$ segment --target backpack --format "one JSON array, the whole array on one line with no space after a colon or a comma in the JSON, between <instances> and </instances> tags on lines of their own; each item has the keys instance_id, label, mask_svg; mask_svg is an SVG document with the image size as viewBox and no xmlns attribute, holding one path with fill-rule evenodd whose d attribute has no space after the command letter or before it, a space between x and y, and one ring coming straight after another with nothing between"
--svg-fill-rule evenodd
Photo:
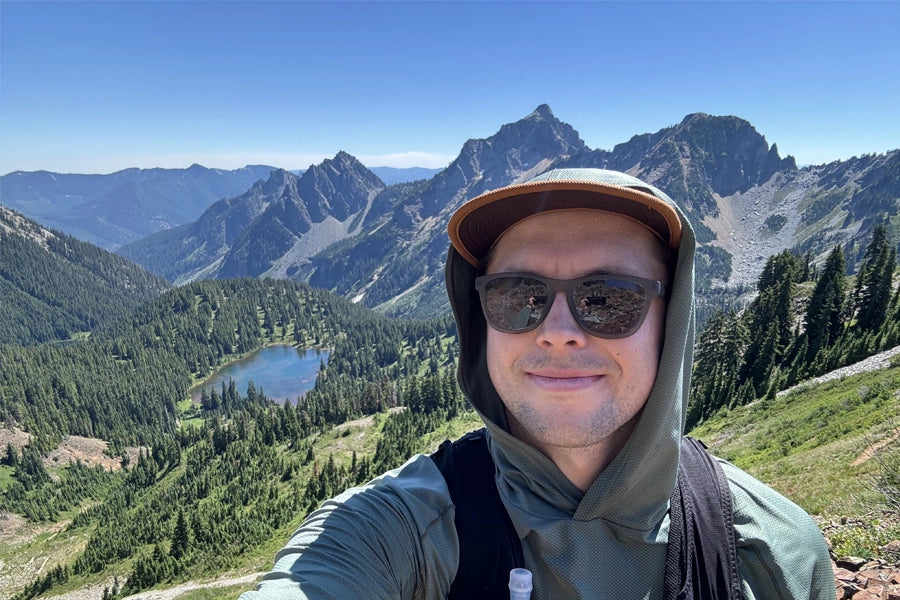
<instances>
[{"instance_id":1,"label":"backpack","mask_svg":"<svg viewBox=\"0 0 900 600\"><path fill-rule=\"evenodd\" d=\"M740 600L742 596L738 571L730 491L720 464L708 453L702 442L686 436L682 438L682 449L677 482L670 501L670 524L664 580L665 600ZM456 510L455 522L460 546L460 562L449 596L449 600L509 600L508 579L511 568L525 567L521 543L496 488L494 463L487 447L485 428L464 436L455 442L445 441L431 457L445 478Z\"/></svg>"}]
</instances>

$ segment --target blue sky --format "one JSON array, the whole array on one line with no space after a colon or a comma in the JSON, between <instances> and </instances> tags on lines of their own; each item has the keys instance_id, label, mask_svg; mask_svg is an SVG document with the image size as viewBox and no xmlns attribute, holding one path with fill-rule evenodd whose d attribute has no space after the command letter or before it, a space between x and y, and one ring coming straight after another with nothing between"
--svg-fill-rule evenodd
<instances>
[{"instance_id":1,"label":"blue sky","mask_svg":"<svg viewBox=\"0 0 900 600\"><path fill-rule=\"evenodd\" d=\"M345 150L369 165L445 167L469 138L486 138L545 103L593 148L609 149L635 135L660 130L695 112L739 116L801 164L817 164L900 147L900 2L488 2L239 2L235 1L51 2L0 0L0 172L43 170L78 173L107 173L129 167L186 167L193 163L229 169L255 163L300 170Z\"/></svg>"}]
</instances>

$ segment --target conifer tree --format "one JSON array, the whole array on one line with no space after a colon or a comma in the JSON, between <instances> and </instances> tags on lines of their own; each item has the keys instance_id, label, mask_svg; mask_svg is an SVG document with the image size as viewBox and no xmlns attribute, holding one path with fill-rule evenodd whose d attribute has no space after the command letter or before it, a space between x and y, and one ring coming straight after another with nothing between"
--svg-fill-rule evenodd
<instances>
[{"instance_id":1,"label":"conifer tree","mask_svg":"<svg viewBox=\"0 0 900 600\"><path fill-rule=\"evenodd\" d=\"M873 231L873 236L864 256L863 263L858 275L854 295L854 308L856 312L856 327L863 331L877 331L885 321L892 290L892 279L896 261L895 253L891 250L884 225L877 225Z\"/></svg>"},{"instance_id":2,"label":"conifer tree","mask_svg":"<svg viewBox=\"0 0 900 600\"><path fill-rule=\"evenodd\" d=\"M11 467L16 467L18 463L18 453L10 441L7 445L6 450L4 456L2 460L0 460L0 464Z\"/></svg>"},{"instance_id":3,"label":"conifer tree","mask_svg":"<svg viewBox=\"0 0 900 600\"><path fill-rule=\"evenodd\" d=\"M719 309L709 321L699 337L696 345L691 394L688 411L687 428L689 429L714 413L720 408L729 406L734 402L739 373L742 365L743 356L747 343L747 329L733 311L728 313Z\"/></svg>"},{"instance_id":4,"label":"conifer tree","mask_svg":"<svg viewBox=\"0 0 900 600\"><path fill-rule=\"evenodd\" d=\"M814 363L820 352L836 342L844 328L844 310L846 287L844 254L840 245L836 245L828 256L818 281L810 297L805 318L806 327L805 334L807 340L806 355L806 364Z\"/></svg>"},{"instance_id":5,"label":"conifer tree","mask_svg":"<svg viewBox=\"0 0 900 600\"><path fill-rule=\"evenodd\" d=\"M172 541L170 549L170 554L176 561L179 560L187 553L190 541L189 536L189 529L185 517L183 509L179 509L177 516L176 524L173 532Z\"/></svg>"},{"instance_id":6,"label":"conifer tree","mask_svg":"<svg viewBox=\"0 0 900 600\"><path fill-rule=\"evenodd\" d=\"M768 379L775 367L782 359L786 350L793 341L792 315L792 299L793 285L798 268L798 259L787 250L768 259L758 282L759 294L744 315L750 343L744 355L744 361L739 379L741 385L750 379L758 397L764 394L769 387Z\"/></svg>"},{"instance_id":7,"label":"conifer tree","mask_svg":"<svg viewBox=\"0 0 900 600\"><path fill-rule=\"evenodd\" d=\"M52 480L44 467L39 451L32 445L28 445L23 448L22 455L20 460L17 465L14 475L24 487L27 490L35 489Z\"/></svg>"}]
</instances>

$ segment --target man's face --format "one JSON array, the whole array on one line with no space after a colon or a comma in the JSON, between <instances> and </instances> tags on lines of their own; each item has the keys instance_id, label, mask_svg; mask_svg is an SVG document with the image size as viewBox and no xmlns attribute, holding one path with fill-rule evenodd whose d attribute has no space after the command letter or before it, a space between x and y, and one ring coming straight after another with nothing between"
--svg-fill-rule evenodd
<instances>
[{"instance_id":1,"label":"man's face","mask_svg":"<svg viewBox=\"0 0 900 600\"><path fill-rule=\"evenodd\" d=\"M491 379L505 405L513 434L539 449L562 448L586 448L600 444L620 447L630 434L652 388L657 373L665 314L664 300L657 295L641 328L628 338L602 339L582 331L571 313L563 292L558 292L544 321L536 329L523 333L503 333L487 327L487 362ZM527 272L555 279L570 279L596 273L610 273L635 276L666 282L666 270L659 242L648 229L616 213L580 209L545 213L523 220L506 232L495 245L486 273Z\"/></svg>"}]
</instances>

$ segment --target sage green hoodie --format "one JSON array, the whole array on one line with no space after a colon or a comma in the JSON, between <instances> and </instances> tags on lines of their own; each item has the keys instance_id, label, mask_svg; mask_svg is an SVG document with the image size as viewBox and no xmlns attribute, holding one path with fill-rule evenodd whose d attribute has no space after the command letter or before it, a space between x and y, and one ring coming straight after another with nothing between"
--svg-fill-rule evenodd
<instances>
[{"instance_id":1,"label":"sage green hoodie","mask_svg":"<svg viewBox=\"0 0 900 600\"><path fill-rule=\"evenodd\" d=\"M668 528L668 501L675 484L690 378L694 332L694 233L680 210L683 231L667 311L664 347L655 385L629 441L586 492L579 491L545 455L509 434L504 407L490 380L485 359L486 326L474 285L476 270L451 247L446 265L446 282L460 337L459 380L464 392L487 426L490 449L496 464L498 490L523 544L526 567L533 572L533 600L661 600ZM243 594L241 600L348 599L439 599L447 597L459 560L453 509L444 479L429 457L420 455L362 487L348 490L315 510L277 555L273 570L264 576L256 591ZM835 583L824 538L810 517L800 508L728 462L722 462L732 492L740 574L745 600L835 599ZM661 191L640 185L674 205Z\"/></svg>"}]
</instances>

